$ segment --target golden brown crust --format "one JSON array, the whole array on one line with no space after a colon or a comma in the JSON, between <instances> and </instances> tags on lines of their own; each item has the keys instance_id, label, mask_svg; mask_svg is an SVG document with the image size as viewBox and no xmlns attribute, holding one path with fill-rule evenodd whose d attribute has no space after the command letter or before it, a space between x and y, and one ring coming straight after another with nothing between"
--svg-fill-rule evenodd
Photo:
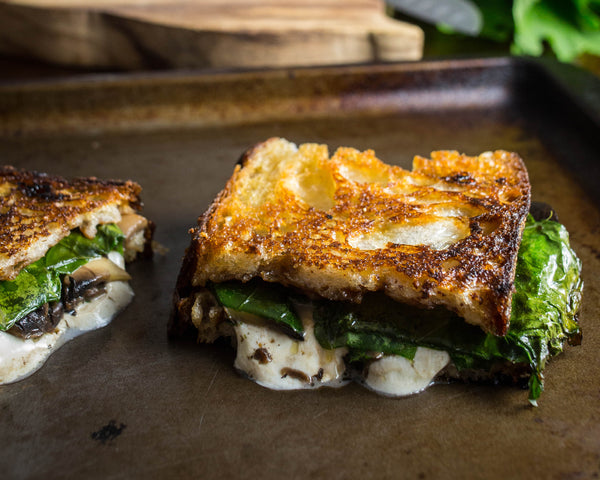
<instances>
[{"instance_id":1,"label":"golden brown crust","mask_svg":"<svg viewBox=\"0 0 600 480\"><path fill-rule=\"evenodd\" d=\"M178 284L180 292L202 287L208 281L219 282L232 279L245 281L254 277L295 287L328 299L358 301L368 291L382 290L397 301L430 307L442 305L460 314L469 322L497 335L505 335L509 324L516 258L530 201L530 186L525 166L517 154L503 151L488 152L474 158L451 151L432 152L431 159L415 157L412 172L382 163L372 151L360 152L350 148L340 148L330 159L325 146L306 144L298 148L284 140L275 138L256 146L247 153L227 184L192 232L192 239Z\"/></svg>"},{"instance_id":2,"label":"golden brown crust","mask_svg":"<svg viewBox=\"0 0 600 480\"><path fill-rule=\"evenodd\" d=\"M69 233L73 228L80 228L87 234L94 232L96 224L119 220L121 212L141 209L140 197L141 187L134 182L124 181L100 180L96 178L77 178L70 181L62 177L31 171L19 170L10 166L1 166L0 171L0 280L8 280L14 278L23 267L42 257L47 249Z\"/></svg>"}]
</instances>

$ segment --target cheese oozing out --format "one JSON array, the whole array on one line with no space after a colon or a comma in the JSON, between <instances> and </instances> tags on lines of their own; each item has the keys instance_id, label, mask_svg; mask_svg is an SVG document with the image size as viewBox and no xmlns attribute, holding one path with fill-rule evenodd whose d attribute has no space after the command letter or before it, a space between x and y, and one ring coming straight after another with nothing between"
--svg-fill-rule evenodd
<instances>
[{"instance_id":1,"label":"cheese oozing out","mask_svg":"<svg viewBox=\"0 0 600 480\"><path fill-rule=\"evenodd\" d=\"M233 322L237 341L237 352L234 367L261 386L276 390L289 390L329 386L338 387L346 384L350 375L346 372L344 357L348 351L345 347L332 350L323 349L315 338L312 308L305 305L295 305L304 326L305 334L304 341L296 340L264 324L265 322L252 315L229 309L225 309ZM432 384L435 377L449 362L450 358L448 352L419 347L413 360L394 355L387 355L371 362L365 374L361 372L353 376L368 388L385 396L405 396L420 392Z\"/></svg>"},{"instance_id":2,"label":"cheese oozing out","mask_svg":"<svg viewBox=\"0 0 600 480\"><path fill-rule=\"evenodd\" d=\"M315 338L311 307L299 306L297 310L303 323L305 334L303 341L293 339L287 335L253 320L249 314L227 310L233 321L237 340L237 350L235 368L245 373L248 377L264 387L277 390L289 390L327 386L337 387L347 383L344 377L345 367L343 358L348 349L342 348L331 350L323 349Z\"/></svg>"},{"instance_id":3,"label":"cheese oozing out","mask_svg":"<svg viewBox=\"0 0 600 480\"><path fill-rule=\"evenodd\" d=\"M397 355L389 355L373 362L369 366L364 381L366 387L380 394L388 396L405 396L420 392L427 388L440 371L450 362L450 355L446 352L423 347L418 347L413 360Z\"/></svg>"},{"instance_id":4,"label":"cheese oozing out","mask_svg":"<svg viewBox=\"0 0 600 480\"><path fill-rule=\"evenodd\" d=\"M104 327L113 319L115 315L128 305L132 299L134 294L127 281L114 281L106 283L106 292L88 302L83 302L77 306L73 314L65 313L53 332L46 333L37 338L23 339L4 332L0 332L0 384L12 383L25 378L32 374L42 366L51 354L68 341L86 332ZM117 252L110 252L107 258L124 269L124 258Z\"/></svg>"}]
</instances>

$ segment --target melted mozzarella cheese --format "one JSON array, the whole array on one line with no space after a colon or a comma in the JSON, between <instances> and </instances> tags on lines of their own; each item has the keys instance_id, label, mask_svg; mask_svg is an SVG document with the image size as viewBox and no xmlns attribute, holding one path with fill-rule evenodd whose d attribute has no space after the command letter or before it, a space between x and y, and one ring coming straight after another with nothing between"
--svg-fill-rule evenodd
<instances>
[{"instance_id":1,"label":"melted mozzarella cheese","mask_svg":"<svg viewBox=\"0 0 600 480\"><path fill-rule=\"evenodd\" d=\"M346 368L343 358L348 351L345 347L332 350L323 349L314 336L314 323L310 306L296 306L305 330L305 341L296 340L267 326L254 316L234 310L227 309L228 314L234 322L237 344L235 367L260 385L275 390L287 390L309 388L316 388L322 386L342 386L347 383ZM357 373L356 380L380 394L390 396L404 396L420 392L430 386L437 374L449 363L450 359L448 352L419 347L412 361L400 356L388 355L371 363L366 374Z\"/></svg>"},{"instance_id":2,"label":"melted mozzarella cheese","mask_svg":"<svg viewBox=\"0 0 600 480\"><path fill-rule=\"evenodd\" d=\"M346 383L343 377L345 370L343 357L348 351L344 348L329 350L323 349L315 338L311 308L299 307L298 309L305 331L304 341L296 340L271 328L248 322L248 315L229 310L229 315L235 323L234 327L237 339L237 351L235 367L260 385L274 390L288 390L320 387L325 386L340 386Z\"/></svg>"},{"instance_id":3,"label":"melted mozzarella cheese","mask_svg":"<svg viewBox=\"0 0 600 480\"><path fill-rule=\"evenodd\" d=\"M41 367L52 353L69 340L83 333L106 326L118 312L128 305L133 297L133 291L127 282L120 281L108 282L105 293L88 302L84 302L77 307L74 314L65 313L55 329L37 338L23 339L4 332L0 332L0 384L11 383L25 378L33 373ZM123 268L124 264L122 256L115 252L110 252L109 259Z\"/></svg>"},{"instance_id":4,"label":"melted mozzarella cheese","mask_svg":"<svg viewBox=\"0 0 600 480\"><path fill-rule=\"evenodd\" d=\"M383 395L396 396L404 396L420 392L429 386L438 373L450 362L450 355L446 352L422 347L418 347L413 361L397 355L389 355L373 362L369 366L364 383L367 387Z\"/></svg>"}]
</instances>

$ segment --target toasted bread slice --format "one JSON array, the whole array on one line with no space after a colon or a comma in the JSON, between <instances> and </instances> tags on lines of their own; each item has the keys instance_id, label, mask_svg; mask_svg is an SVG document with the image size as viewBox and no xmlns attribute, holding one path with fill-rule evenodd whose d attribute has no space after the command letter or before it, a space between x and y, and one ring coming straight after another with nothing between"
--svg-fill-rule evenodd
<instances>
[{"instance_id":1,"label":"toasted bread slice","mask_svg":"<svg viewBox=\"0 0 600 480\"><path fill-rule=\"evenodd\" d=\"M85 236L95 237L97 224L119 222L123 215L132 213L142 208L139 196L142 187L132 181L104 181L94 178L82 178L69 181L62 177L21 170L8 166L2 166L0 172L0 280L13 280L21 269L44 256L47 250L76 228L80 229Z\"/></svg>"},{"instance_id":2,"label":"toasted bread slice","mask_svg":"<svg viewBox=\"0 0 600 480\"><path fill-rule=\"evenodd\" d=\"M371 150L360 152L351 148L339 148L330 159L327 146L314 144L295 145L281 138L272 138L248 150L236 167L232 177L193 230L175 294L175 311L172 328L190 321L200 329L200 338L211 339L210 331L220 317L203 288L208 282L245 281L255 277L300 289L305 293L329 299L359 302L366 292L382 291L399 302L426 307L443 306L459 314L468 322L496 335L504 335L508 329L516 261L523 227L530 204L530 186L525 166L517 154L504 151L489 152L473 157L450 151L433 152L430 159L415 157L412 172L381 162Z\"/></svg>"}]
</instances>

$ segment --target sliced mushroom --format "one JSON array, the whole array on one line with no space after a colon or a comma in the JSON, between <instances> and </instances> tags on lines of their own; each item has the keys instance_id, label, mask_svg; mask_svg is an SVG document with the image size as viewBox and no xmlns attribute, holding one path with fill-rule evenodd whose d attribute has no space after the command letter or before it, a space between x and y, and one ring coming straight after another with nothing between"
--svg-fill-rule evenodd
<instances>
[{"instance_id":1,"label":"sliced mushroom","mask_svg":"<svg viewBox=\"0 0 600 480\"><path fill-rule=\"evenodd\" d=\"M130 275L123 269L108 259L103 257L98 259L93 260L82 266L69 275L65 275L63 282L62 301L67 312L72 312L79 303L83 300L89 300L97 296L105 291L104 287L107 282L116 281L127 281L131 279Z\"/></svg>"},{"instance_id":2,"label":"sliced mushroom","mask_svg":"<svg viewBox=\"0 0 600 480\"><path fill-rule=\"evenodd\" d=\"M127 281L131 279L130 275L122 268L117 265L106 257L102 257L90 261L86 264L80 267L71 274L67 276L77 282L83 282L90 281L93 279L98 279L104 282L115 281Z\"/></svg>"},{"instance_id":3,"label":"sliced mushroom","mask_svg":"<svg viewBox=\"0 0 600 480\"><path fill-rule=\"evenodd\" d=\"M51 332L59 322L63 314L63 307L61 302L50 303L46 303L34 311L25 316L13 325L7 332L11 334L24 339L35 338L39 337L45 333Z\"/></svg>"},{"instance_id":4,"label":"sliced mushroom","mask_svg":"<svg viewBox=\"0 0 600 480\"><path fill-rule=\"evenodd\" d=\"M121 220L117 224L127 239L134 234L145 229L148 224L148 220L144 217L137 214L132 213L130 214L123 214Z\"/></svg>"},{"instance_id":5,"label":"sliced mushroom","mask_svg":"<svg viewBox=\"0 0 600 480\"><path fill-rule=\"evenodd\" d=\"M125 260L128 262L133 261L139 253L145 252L146 244L149 243L151 237L151 233L149 229L149 222L145 217L132 213L128 214L124 214L118 224L119 227L125 236L124 246L125 254Z\"/></svg>"}]
</instances>

